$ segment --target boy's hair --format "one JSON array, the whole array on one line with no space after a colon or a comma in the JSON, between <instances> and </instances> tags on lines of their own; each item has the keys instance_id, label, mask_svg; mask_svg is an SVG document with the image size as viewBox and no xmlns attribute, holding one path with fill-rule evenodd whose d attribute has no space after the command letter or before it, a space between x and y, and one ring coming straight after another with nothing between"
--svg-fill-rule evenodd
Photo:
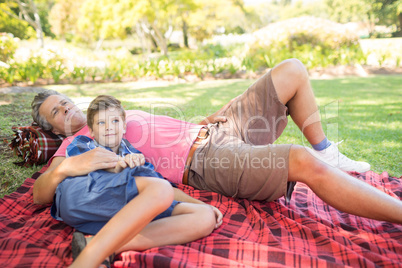
<instances>
[{"instance_id":1,"label":"boy's hair","mask_svg":"<svg viewBox=\"0 0 402 268\"><path fill-rule=\"evenodd\" d=\"M95 115L99 113L100 111L104 111L110 108L114 108L118 110L120 114L124 121L125 121L126 114L124 109L122 108L121 103L119 100L112 96L108 95L100 95L94 99L90 104L87 110L87 123L89 128L92 129L93 127L94 119Z\"/></svg>"},{"instance_id":2,"label":"boy's hair","mask_svg":"<svg viewBox=\"0 0 402 268\"><path fill-rule=\"evenodd\" d=\"M64 95L59 93L59 92L52 90L45 90L45 91L38 93L34 98L31 104L32 112L31 114L34 121L35 122L44 130L50 131L54 128L48 123L46 119L39 114L39 110L44 101L50 96L55 95L61 95L72 103L74 102L71 99Z\"/></svg>"}]
</instances>

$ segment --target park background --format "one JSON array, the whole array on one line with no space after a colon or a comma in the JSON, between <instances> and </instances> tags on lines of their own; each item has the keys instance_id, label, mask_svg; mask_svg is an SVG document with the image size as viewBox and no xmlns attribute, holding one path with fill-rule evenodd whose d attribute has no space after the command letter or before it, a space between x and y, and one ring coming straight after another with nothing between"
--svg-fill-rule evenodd
<instances>
[{"instance_id":1,"label":"park background","mask_svg":"<svg viewBox=\"0 0 402 268\"><path fill-rule=\"evenodd\" d=\"M268 1L216 0L212 1L186 0L165 1L159 0L83 0L0 0L0 135L3 141L1 148L1 196L12 191L42 166L24 167L14 166L17 159L7 146L13 135L11 127L31 124L30 103L36 91L42 88L55 89L70 96L78 103L86 104L98 94L111 94L122 100L126 109L149 110L150 105L158 104L157 113L177 117L177 110L162 104L175 105L181 112L182 119L194 121L217 110L229 100L243 91L257 78L282 60L295 57L303 62L310 74L327 135L336 140L347 139L340 149L352 158L370 162L375 172L386 171L397 177L401 175L401 151L402 33L402 0L312 0L298 1L286 0ZM285 135L277 142L305 144L295 124L290 124Z\"/></svg>"}]
</instances>

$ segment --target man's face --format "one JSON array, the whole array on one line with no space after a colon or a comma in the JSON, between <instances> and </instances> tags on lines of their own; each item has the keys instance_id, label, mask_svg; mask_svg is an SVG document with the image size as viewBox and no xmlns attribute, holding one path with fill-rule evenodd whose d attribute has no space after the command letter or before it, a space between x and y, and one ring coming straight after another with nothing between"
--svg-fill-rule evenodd
<instances>
[{"instance_id":1,"label":"man's face","mask_svg":"<svg viewBox=\"0 0 402 268\"><path fill-rule=\"evenodd\" d=\"M93 126L90 127L90 133L99 144L103 146L111 148L115 153L117 153L123 136L126 128L125 121L118 110L114 108L109 108L109 109L101 111L95 114L93 122Z\"/></svg>"},{"instance_id":2,"label":"man's face","mask_svg":"<svg viewBox=\"0 0 402 268\"><path fill-rule=\"evenodd\" d=\"M64 96L58 95L51 95L43 102L39 109L39 114L47 120L53 127L52 132L56 134L60 134L65 136L69 136L74 134L83 127L86 123L86 119L84 115L80 109L75 105L68 100Z\"/></svg>"}]
</instances>

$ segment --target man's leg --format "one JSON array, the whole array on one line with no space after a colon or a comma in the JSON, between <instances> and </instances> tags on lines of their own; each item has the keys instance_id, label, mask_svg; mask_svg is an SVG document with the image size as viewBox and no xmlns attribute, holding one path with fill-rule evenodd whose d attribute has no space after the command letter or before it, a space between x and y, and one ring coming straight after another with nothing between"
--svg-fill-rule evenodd
<instances>
[{"instance_id":1,"label":"man's leg","mask_svg":"<svg viewBox=\"0 0 402 268\"><path fill-rule=\"evenodd\" d=\"M297 181L302 182L309 186L322 200L337 209L355 215L373 219L398 223L402 223L402 201L392 197L372 186L349 175L348 174L319 161L308 152L309 149L299 146L292 146L290 150L289 159L289 181Z\"/></svg>"},{"instance_id":2,"label":"man's leg","mask_svg":"<svg viewBox=\"0 0 402 268\"><path fill-rule=\"evenodd\" d=\"M325 137L325 135L321 125L319 112L318 109L313 91L311 87L308 74L303 64L299 61L295 59L288 59L273 68L271 72L272 78L279 100L288 107L290 115L295 123L302 131L304 135L311 144L316 144L322 141Z\"/></svg>"},{"instance_id":3,"label":"man's leg","mask_svg":"<svg viewBox=\"0 0 402 268\"><path fill-rule=\"evenodd\" d=\"M341 154L335 144L331 144L326 138L321 124L319 111L316 102L314 94L310 83L308 74L303 64L296 59L290 59L284 61L272 69L271 73L274 86L280 101L288 107L289 113L293 120L300 129L306 138L313 147L319 151L311 151L316 157L332 166L337 167L345 171L351 171L364 172L370 170L370 165L364 162L354 161Z\"/></svg>"}]
</instances>

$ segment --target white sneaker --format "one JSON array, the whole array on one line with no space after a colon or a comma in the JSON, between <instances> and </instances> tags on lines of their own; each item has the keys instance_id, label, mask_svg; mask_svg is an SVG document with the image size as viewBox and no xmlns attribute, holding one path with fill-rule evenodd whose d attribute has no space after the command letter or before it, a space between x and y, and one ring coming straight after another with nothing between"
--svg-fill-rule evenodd
<instances>
[{"instance_id":1,"label":"white sneaker","mask_svg":"<svg viewBox=\"0 0 402 268\"><path fill-rule=\"evenodd\" d=\"M344 171L353 171L361 173L361 172L365 172L370 170L370 164L365 162L359 161L355 161L350 159L341 153L339 151L337 145L343 141L336 143L331 142L331 145L327 148L321 151L311 150L313 151L313 155L322 161L332 166L340 169Z\"/></svg>"}]
</instances>

